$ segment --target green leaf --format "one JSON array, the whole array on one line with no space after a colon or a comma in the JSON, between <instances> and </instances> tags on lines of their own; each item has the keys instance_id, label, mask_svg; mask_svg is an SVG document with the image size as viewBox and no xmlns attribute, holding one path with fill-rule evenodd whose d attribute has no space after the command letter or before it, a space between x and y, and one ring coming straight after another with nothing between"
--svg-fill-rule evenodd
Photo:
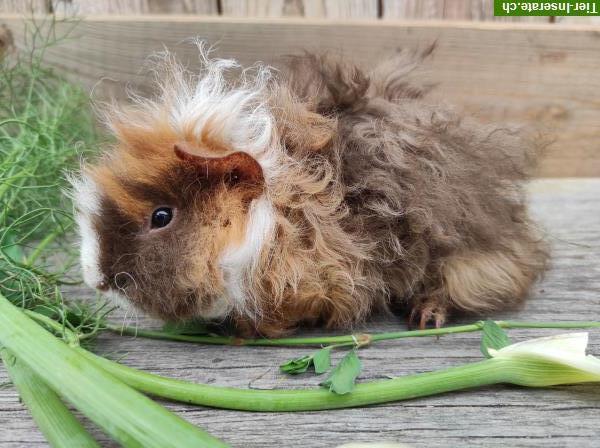
<instances>
[{"instance_id":1,"label":"green leaf","mask_svg":"<svg viewBox=\"0 0 600 448\"><path fill-rule=\"evenodd\" d=\"M206 324L202 321L196 320L189 320L191 321L177 322L168 322L162 327L162 331L166 333L184 335L204 335L209 334Z\"/></svg>"},{"instance_id":2,"label":"green leaf","mask_svg":"<svg viewBox=\"0 0 600 448\"><path fill-rule=\"evenodd\" d=\"M316 374L321 374L327 372L331 367L331 362L330 357L331 351L331 347L327 347L329 348L324 348L317 351L312 355L312 362Z\"/></svg>"},{"instance_id":3,"label":"green leaf","mask_svg":"<svg viewBox=\"0 0 600 448\"><path fill-rule=\"evenodd\" d=\"M347 394L353 390L355 381L361 371L362 367L355 348L349 352L333 370L329 376L321 385L322 386L337 394Z\"/></svg>"},{"instance_id":4,"label":"green leaf","mask_svg":"<svg viewBox=\"0 0 600 448\"><path fill-rule=\"evenodd\" d=\"M492 320L489 319L484 322L482 329L481 352L488 358L492 357L489 353L488 349L493 349L497 350L511 344L511 342L506 332Z\"/></svg>"},{"instance_id":5,"label":"green leaf","mask_svg":"<svg viewBox=\"0 0 600 448\"><path fill-rule=\"evenodd\" d=\"M315 352L310 355L308 355L290 360L285 363L280 365L280 370L285 373L293 375L304 373L313 365L316 374L322 374L329 370L331 366L330 357L331 347L326 347Z\"/></svg>"},{"instance_id":6,"label":"green leaf","mask_svg":"<svg viewBox=\"0 0 600 448\"><path fill-rule=\"evenodd\" d=\"M292 375L303 373L307 371L312 362L312 356L307 356L302 357L290 360L285 363L280 365L280 370L285 373Z\"/></svg>"}]
</instances>

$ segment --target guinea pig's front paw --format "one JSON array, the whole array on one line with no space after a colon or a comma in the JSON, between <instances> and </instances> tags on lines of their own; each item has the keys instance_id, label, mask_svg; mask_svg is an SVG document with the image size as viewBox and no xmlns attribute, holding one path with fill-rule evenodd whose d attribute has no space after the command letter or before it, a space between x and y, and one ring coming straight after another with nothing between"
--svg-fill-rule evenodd
<instances>
[{"instance_id":1,"label":"guinea pig's front paw","mask_svg":"<svg viewBox=\"0 0 600 448\"><path fill-rule=\"evenodd\" d=\"M408 326L410 329L414 328L418 324L418 329L425 329L428 323L434 323L436 328L441 328L445 322L448 314L448 307L444 300L437 298L423 298L414 303L408 318Z\"/></svg>"}]
</instances>

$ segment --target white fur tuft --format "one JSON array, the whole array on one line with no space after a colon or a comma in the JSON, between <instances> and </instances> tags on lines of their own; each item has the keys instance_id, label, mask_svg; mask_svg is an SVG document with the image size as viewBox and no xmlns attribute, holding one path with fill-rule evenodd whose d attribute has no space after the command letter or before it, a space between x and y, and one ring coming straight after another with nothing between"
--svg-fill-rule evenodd
<instances>
[{"instance_id":1,"label":"white fur tuft","mask_svg":"<svg viewBox=\"0 0 600 448\"><path fill-rule=\"evenodd\" d=\"M264 245L272 236L275 225L275 213L271 201L264 196L254 200L250 207L245 237L241 245L232 246L228 247L221 257L220 264L223 274L227 296L232 305L240 314L255 315L260 311L257 305L252 303L248 303L251 297L245 290L245 281L253 272L258 262Z\"/></svg>"},{"instance_id":2,"label":"white fur tuft","mask_svg":"<svg viewBox=\"0 0 600 448\"><path fill-rule=\"evenodd\" d=\"M108 124L122 122L130 126L145 128L167 119L174 130L182 135L191 128L200 142L207 135L234 151L243 151L253 156L262 167L267 181L272 177L271 173L278 167L275 134L275 122L267 103L267 88L273 69L260 65L243 70L234 59L210 59L205 44L197 41L202 67L197 74L190 72L167 51L156 54L153 58L155 78L159 93L156 97L149 99L133 94L129 94L139 114L131 114L131 109L110 108L104 115ZM112 125L112 129L118 136L118 130Z\"/></svg>"},{"instance_id":3,"label":"white fur tuft","mask_svg":"<svg viewBox=\"0 0 600 448\"><path fill-rule=\"evenodd\" d=\"M83 277L86 284L94 289L103 279L99 263L99 237L92 221L94 217L98 215L100 208L100 197L98 188L94 181L83 174L80 178L72 176L69 180L73 187L73 193L71 194L76 206L76 222L78 226L80 238L80 255Z\"/></svg>"},{"instance_id":4,"label":"white fur tuft","mask_svg":"<svg viewBox=\"0 0 600 448\"><path fill-rule=\"evenodd\" d=\"M76 207L75 218L79 229L80 243L80 260L84 282L90 287L95 289L101 281L105 280L100 268L99 256L100 258L99 236L93 224L93 219L100 214L100 194L98 186L90 177L83 174L79 177L70 175L69 180L72 186L72 190L69 194L73 200ZM119 291L110 289L103 292L103 296L127 312L135 312L134 308L125 295ZM82 172L86 171L82 167Z\"/></svg>"}]
</instances>

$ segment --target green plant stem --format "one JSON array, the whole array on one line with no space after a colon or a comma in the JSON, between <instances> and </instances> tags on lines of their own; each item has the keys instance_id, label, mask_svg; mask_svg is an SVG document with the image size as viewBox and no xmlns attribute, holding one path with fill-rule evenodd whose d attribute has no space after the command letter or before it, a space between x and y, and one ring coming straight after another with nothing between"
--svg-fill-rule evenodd
<instances>
[{"instance_id":1,"label":"green plant stem","mask_svg":"<svg viewBox=\"0 0 600 448\"><path fill-rule=\"evenodd\" d=\"M5 202L3 199L5 194L12 188L18 188L19 184L23 184L27 180L27 176L30 175L30 170L24 169L19 172L13 175L11 174L10 179L1 179L0 188L0 201L4 202L3 206L2 215L0 215L0 223L4 222L4 218L9 212L10 207L15 199L15 197L11 198L10 200ZM11 179L11 182L7 181Z\"/></svg>"},{"instance_id":2,"label":"green plant stem","mask_svg":"<svg viewBox=\"0 0 600 448\"><path fill-rule=\"evenodd\" d=\"M339 395L324 389L286 390L250 390L191 383L142 372L95 355L80 348L76 348L82 355L95 362L109 373L137 390L159 397L192 404L219 408L248 411L271 412L288 412L321 410L353 407L404 400L503 382L509 379L503 366L507 364L504 360L490 359L447 369L361 384L356 385L351 394Z\"/></svg>"},{"instance_id":3,"label":"green plant stem","mask_svg":"<svg viewBox=\"0 0 600 448\"><path fill-rule=\"evenodd\" d=\"M50 233L45 237L42 240L35 248L27 258L24 263L27 267L32 267L37 259L44 251L56 238L64 233L64 229L59 227Z\"/></svg>"},{"instance_id":4,"label":"green plant stem","mask_svg":"<svg viewBox=\"0 0 600 448\"><path fill-rule=\"evenodd\" d=\"M16 355L53 390L58 391L68 401L125 447L223 447L227 445L182 419L118 380L52 335L32 320L0 294L0 343Z\"/></svg>"},{"instance_id":5,"label":"green plant stem","mask_svg":"<svg viewBox=\"0 0 600 448\"><path fill-rule=\"evenodd\" d=\"M480 321L472 324L446 327L437 329L414 330L371 334L367 333L336 336L298 337L267 339L268 338L248 339L226 336L171 334L156 330L147 330L110 324L106 324L105 328L113 332L123 335L134 336L155 339L171 340L184 342L223 345L248 346L318 346L334 344L338 347L359 345L357 346L367 345L379 341L400 339L414 337L439 336L450 334L480 331L484 322ZM600 328L600 322L529 322L507 321L495 321L499 326L506 329L527 328L568 329Z\"/></svg>"},{"instance_id":6,"label":"green plant stem","mask_svg":"<svg viewBox=\"0 0 600 448\"><path fill-rule=\"evenodd\" d=\"M58 448L68 447L99 448L98 444L69 410L54 391L47 386L33 371L6 349L0 350L0 354L11 379L18 391L20 398L31 414L37 425L51 446Z\"/></svg>"},{"instance_id":7,"label":"green plant stem","mask_svg":"<svg viewBox=\"0 0 600 448\"><path fill-rule=\"evenodd\" d=\"M148 394L172 400L198 405L228 409L259 412L287 412L310 411L356 407L411 399L488 385L504 383L530 387L541 387L588 382L600 382L600 378L597 372L577 368L557 360L543 359L535 355L510 358L497 357L446 369L356 385L350 393L339 395L323 389L287 390L253 390L197 384L147 373L100 357L77 347L77 351L117 378L134 388Z\"/></svg>"},{"instance_id":8,"label":"green plant stem","mask_svg":"<svg viewBox=\"0 0 600 448\"><path fill-rule=\"evenodd\" d=\"M51 318L42 314L26 309L22 309L22 312L32 319L48 329L56 332L61 335L66 342L71 346L75 346L79 345L79 340L80 336L62 324Z\"/></svg>"},{"instance_id":9,"label":"green plant stem","mask_svg":"<svg viewBox=\"0 0 600 448\"><path fill-rule=\"evenodd\" d=\"M7 124L19 124L23 126L29 127L33 129L36 129L32 125L25 121L20 119L14 119L10 118L12 119L8 119L1 121L0 122L0 127L1 127Z\"/></svg>"}]
</instances>

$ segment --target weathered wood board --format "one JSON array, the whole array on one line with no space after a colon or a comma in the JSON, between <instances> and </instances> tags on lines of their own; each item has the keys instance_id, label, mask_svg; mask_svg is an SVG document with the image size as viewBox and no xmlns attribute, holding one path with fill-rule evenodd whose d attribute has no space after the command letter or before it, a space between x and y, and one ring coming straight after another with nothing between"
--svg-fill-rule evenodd
<instances>
[{"instance_id":1,"label":"weathered wood board","mask_svg":"<svg viewBox=\"0 0 600 448\"><path fill-rule=\"evenodd\" d=\"M377 19L379 15L378 0L346 0L342 1L336 0L221 0L222 16L245 17L282 17L291 16L313 18L346 19L350 18Z\"/></svg>"},{"instance_id":2,"label":"weathered wood board","mask_svg":"<svg viewBox=\"0 0 600 448\"><path fill-rule=\"evenodd\" d=\"M210 15L218 13L218 0L53 0L50 4L53 12L62 13L71 13L84 15L97 14L198 14Z\"/></svg>"},{"instance_id":3,"label":"weathered wood board","mask_svg":"<svg viewBox=\"0 0 600 448\"><path fill-rule=\"evenodd\" d=\"M397 441L413 447L563 447L568 446L597 447L600 436L600 384L527 389L510 386L497 386L398 403L338 411L263 414L218 410L168 403L168 407L236 447L261 448L286 446L331 447L354 441ZM493 317L526 320L600 320L600 179L538 180L531 185L532 211L543 224L553 245L553 267L541 284L535 288L531 299L522 311ZM319 379L313 376L286 377L278 372L277 365L286 360L307 353L310 349L301 348L215 347L104 335L97 343L96 352L113 357L124 356L123 363L160 374L211 384L265 389L276 388L316 387ZM472 333L439 338L409 339L379 343L360 351L364 367L360 382L437 369L480 359L478 334ZM26 448L47 446L11 385L0 388L0 445L4 448ZM375 321L366 326L365 331L389 331L403 327L403 321ZM556 330L510 330L514 341L542 335L557 334ZM591 332L589 352L600 356L600 329ZM141 325L152 325L144 316L127 316L124 320ZM0 385L7 381L6 372L0 366ZM90 292L83 288L71 294L89 296ZM453 322L471 322L472 317ZM95 432L105 445L105 436Z\"/></svg>"},{"instance_id":4,"label":"weathered wood board","mask_svg":"<svg viewBox=\"0 0 600 448\"><path fill-rule=\"evenodd\" d=\"M148 91L150 86L147 56L168 47L192 67L198 62L197 51L188 38L197 36L215 46L215 55L237 58L245 65L261 61L277 65L282 56L307 49L344 54L366 68L387 59L402 49L422 48L437 41L437 49L423 65L422 80L438 84L432 100L453 104L477 116L483 121L523 123L539 129L555 140L541 167L540 176L600 176L600 29L592 25L582 27L529 24L439 22L347 21L343 22L287 19L245 19L178 16L141 16L109 17L93 16L79 23L62 45L47 49L47 62L92 89L94 98L101 99L111 96L122 97L126 86ZM12 31L17 46L22 46L23 19L0 17L0 21ZM71 26L58 23L58 35Z\"/></svg>"}]
</instances>

